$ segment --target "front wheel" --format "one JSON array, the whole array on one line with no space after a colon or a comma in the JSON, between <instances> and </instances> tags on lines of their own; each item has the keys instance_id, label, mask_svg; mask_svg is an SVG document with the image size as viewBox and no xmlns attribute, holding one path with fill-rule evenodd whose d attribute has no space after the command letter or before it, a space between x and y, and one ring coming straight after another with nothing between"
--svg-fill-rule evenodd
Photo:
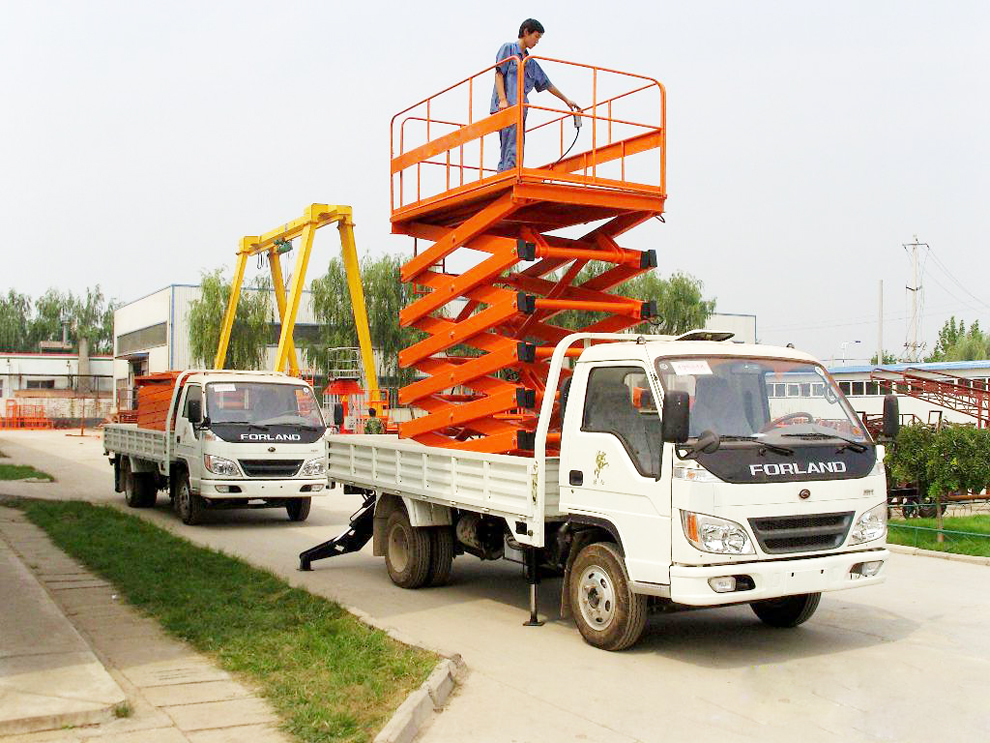
<instances>
[{"instance_id":1,"label":"front wheel","mask_svg":"<svg viewBox=\"0 0 990 743\"><path fill-rule=\"evenodd\" d=\"M205 503L201 497L192 493L189 484L188 474L184 472L178 475L179 479L175 489L174 506L177 514L184 524L195 525L201 523L205 509Z\"/></svg>"},{"instance_id":2,"label":"front wheel","mask_svg":"<svg viewBox=\"0 0 990 743\"><path fill-rule=\"evenodd\" d=\"M772 627L785 628L795 627L807 621L814 613L818 607L821 597L821 593L811 593L753 602L750 605L753 611L762 622Z\"/></svg>"},{"instance_id":3,"label":"front wheel","mask_svg":"<svg viewBox=\"0 0 990 743\"><path fill-rule=\"evenodd\" d=\"M311 497L298 498L287 501L286 508L289 519L294 522L301 522L307 520L311 507Z\"/></svg>"},{"instance_id":4,"label":"front wheel","mask_svg":"<svg viewBox=\"0 0 990 743\"><path fill-rule=\"evenodd\" d=\"M599 543L586 546L578 555L572 567L569 588L570 602L577 627L586 642L596 647L611 651L623 650L634 644L642 634L647 619L647 598L631 591L623 560L615 545L610 543Z\"/></svg>"}]
</instances>

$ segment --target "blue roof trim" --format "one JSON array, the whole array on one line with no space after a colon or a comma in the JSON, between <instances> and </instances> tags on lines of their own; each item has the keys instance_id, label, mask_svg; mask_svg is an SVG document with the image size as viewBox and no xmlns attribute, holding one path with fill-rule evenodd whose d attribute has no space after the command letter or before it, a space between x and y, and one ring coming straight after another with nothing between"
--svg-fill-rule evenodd
<instances>
[{"instance_id":1,"label":"blue roof trim","mask_svg":"<svg viewBox=\"0 0 990 743\"><path fill-rule=\"evenodd\" d=\"M830 367L828 370L830 374L851 373L868 373L878 368L890 371L903 371L909 368L932 371L943 371L947 372L980 369L990 370L990 360L974 360L976 361L942 362L924 363L920 362L863 366L846 366Z\"/></svg>"}]
</instances>

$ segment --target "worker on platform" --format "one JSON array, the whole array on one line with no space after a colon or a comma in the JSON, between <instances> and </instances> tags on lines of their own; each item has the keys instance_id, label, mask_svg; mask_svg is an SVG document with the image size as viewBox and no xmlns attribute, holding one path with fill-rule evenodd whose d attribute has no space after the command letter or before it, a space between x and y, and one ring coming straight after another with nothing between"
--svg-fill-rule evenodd
<instances>
[{"instance_id":1,"label":"worker on platform","mask_svg":"<svg viewBox=\"0 0 990 743\"><path fill-rule=\"evenodd\" d=\"M494 114L517 103L518 79L518 61L512 57L521 59L529 56L529 51L538 44L544 32L544 26L538 21L531 18L523 21L519 29L517 41L503 44L498 51L495 83L489 113ZM580 107L552 84L536 60L525 62L523 88L524 102L528 103L528 93L534 88L539 92L547 90L562 101L573 111L580 111ZM517 166L516 138L516 125L500 129L501 154L498 169L499 173ZM526 112L524 108L523 116L525 121Z\"/></svg>"}]
</instances>

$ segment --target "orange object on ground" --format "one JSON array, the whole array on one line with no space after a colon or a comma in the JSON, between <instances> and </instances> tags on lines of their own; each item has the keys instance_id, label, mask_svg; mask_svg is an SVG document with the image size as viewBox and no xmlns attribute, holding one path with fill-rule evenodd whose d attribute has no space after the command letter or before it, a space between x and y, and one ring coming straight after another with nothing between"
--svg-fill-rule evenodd
<instances>
[{"instance_id":1,"label":"orange object on ground","mask_svg":"<svg viewBox=\"0 0 990 743\"><path fill-rule=\"evenodd\" d=\"M424 410L426 415L399 426L399 434L429 445L494 453L528 454L532 451L537 411L545 394L558 395L545 387L552 348L571 332L618 332L656 315L656 304L612 294L615 287L657 265L656 252L622 249L615 239L632 228L663 213L665 201L665 92L654 79L597 67L540 58L551 79L557 71L568 74L570 91L580 75L588 85L577 99L590 103L579 114L529 103L510 107L488 117L487 103L494 75L491 67L397 114L392 121L392 231L417 238L417 251L401 270L402 281L412 284L416 300L400 313L401 325L421 330L426 337L399 353L400 365L417 369L427 376L399 390L399 403ZM499 130L515 125L517 167L499 173L489 163L499 159ZM582 327L570 330L552 322L567 311L583 312ZM577 283L581 270L592 260L605 264L602 273ZM594 222L599 224L574 237L553 233ZM555 407L548 442L559 442L559 415ZM583 149L571 155L566 146L573 130L575 144L584 132ZM526 156L531 163L540 159L550 164L526 168ZM420 239L430 244L419 251Z\"/></svg>"}]
</instances>

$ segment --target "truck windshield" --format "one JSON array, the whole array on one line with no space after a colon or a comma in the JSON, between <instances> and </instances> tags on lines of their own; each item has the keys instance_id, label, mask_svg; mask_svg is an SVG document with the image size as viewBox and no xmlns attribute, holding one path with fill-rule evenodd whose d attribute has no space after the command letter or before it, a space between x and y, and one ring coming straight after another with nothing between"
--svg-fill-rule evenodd
<instances>
[{"instance_id":1,"label":"truck windshield","mask_svg":"<svg viewBox=\"0 0 990 743\"><path fill-rule=\"evenodd\" d=\"M684 390L690 395L690 436L695 437L705 430L710 430L722 437L759 440L792 446L801 442L835 438L862 444L871 443L865 428L834 382L820 365L797 360L736 357L684 357L657 359L656 366L663 390Z\"/></svg>"},{"instance_id":2,"label":"truck windshield","mask_svg":"<svg viewBox=\"0 0 990 743\"><path fill-rule=\"evenodd\" d=\"M325 429L325 424L319 406L310 388L300 385L238 381L226 383L216 382L207 385L206 398L207 413L211 425L249 425L257 427L284 426L312 429Z\"/></svg>"}]
</instances>

